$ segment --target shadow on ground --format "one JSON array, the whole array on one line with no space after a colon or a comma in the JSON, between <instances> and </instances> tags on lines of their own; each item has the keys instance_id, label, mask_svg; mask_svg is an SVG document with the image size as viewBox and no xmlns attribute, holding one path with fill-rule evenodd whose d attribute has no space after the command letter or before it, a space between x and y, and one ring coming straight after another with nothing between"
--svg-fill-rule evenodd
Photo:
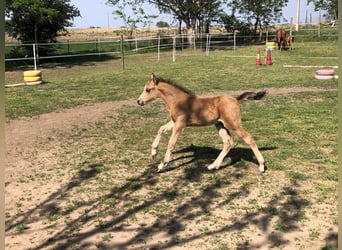
<instances>
[{"instance_id":1,"label":"shadow on ground","mask_svg":"<svg viewBox=\"0 0 342 250\"><path fill-rule=\"evenodd\" d=\"M299 220L305 215L305 209L310 206L310 202L298 193L296 185L282 186L281 192L273 194L263 209L247 213L233 220L222 224L214 230L210 230L181 237L177 235L187 229L188 223L198 220L201 215L211 216L214 208L221 208L234 202L239 198L248 196L251 192L249 187L241 185L239 189L233 191L220 202L216 201L220 195L218 191L222 186L231 186L236 178L247 178L251 175L250 168L238 163L243 161L255 163L253 154L249 148L233 148L230 153L231 161L222 167L228 168L232 175L226 179L203 183L202 177L214 174L202 166L214 160L220 151L209 147L197 147L192 145L174 153L176 157L173 161L170 168L164 173L156 173L156 163L148 164L141 173L135 175L134 180L129 178L121 185L116 186L113 182L113 188L109 194L98 197L89 204L78 204L83 212L76 218L55 229L51 237L32 249L86 249L95 245L87 243L87 239L96 235L106 233L114 234L131 230L125 226L127 220L138 213L142 213L163 202L175 201L181 195L180 190L190 181L199 185L198 193L189 194L186 202L175 203L171 211L160 212L153 223L142 225L131 233L132 237L123 242L110 241L96 246L100 249L125 249L131 246L142 244L148 239L155 237L162 231L168 235L169 241L158 243L148 243L142 246L152 249L166 249L192 242L205 237L218 235L224 233L232 234L247 229L252 225L256 227L264 237L263 242L256 244L247 241L239 244L235 249L252 249L268 247L286 247L289 243L285 237L286 233L300 230ZM29 224L34 220L42 220L53 213L59 213L63 216L69 216L72 211L60 210L59 203L68 196L73 189L81 186L87 181L96 179L100 169L105 163L98 163L89 165L72 178L69 184L56 191L34 209L18 216L14 216L6 220L6 233L20 224ZM144 200L137 200L136 193L143 189L148 189L164 181L162 177L180 169L184 170L180 178L170 179L173 189L162 189L155 195L146 195ZM80 231L84 226L109 214L112 215L112 219L87 231ZM337 246L337 235L333 234L326 236L326 246ZM271 230L271 223L275 218L283 228L277 231ZM115 204L106 208L102 206L103 202L111 198L115 200ZM260 148L261 151L274 150L274 148ZM117 207L116 213L112 214L112 208ZM194 208L200 209L201 213L195 212ZM131 206L123 206L122 203L129 203ZM40 217L33 216L38 212Z\"/></svg>"}]
</instances>

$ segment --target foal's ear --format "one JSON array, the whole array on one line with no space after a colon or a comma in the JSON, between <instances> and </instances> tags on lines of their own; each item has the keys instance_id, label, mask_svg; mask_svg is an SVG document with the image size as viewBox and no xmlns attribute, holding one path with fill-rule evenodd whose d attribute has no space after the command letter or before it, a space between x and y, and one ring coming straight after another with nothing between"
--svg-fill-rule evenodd
<instances>
[{"instance_id":1,"label":"foal's ear","mask_svg":"<svg viewBox=\"0 0 342 250\"><path fill-rule=\"evenodd\" d=\"M151 79L156 86L158 83L157 77L156 77L154 73L151 74Z\"/></svg>"}]
</instances>

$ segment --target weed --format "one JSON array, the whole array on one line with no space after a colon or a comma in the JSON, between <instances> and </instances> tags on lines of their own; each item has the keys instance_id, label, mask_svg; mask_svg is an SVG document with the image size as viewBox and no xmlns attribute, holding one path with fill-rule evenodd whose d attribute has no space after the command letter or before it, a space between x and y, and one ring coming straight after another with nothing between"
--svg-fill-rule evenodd
<instances>
[{"instance_id":1,"label":"weed","mask_svg":"<svg viewBox=\"0 0 342 250\"><path fill-rule=\"evenodd\" d=\"M109 233L107 233L103 235L102 238L103 241L109 241L114 237Z\"/></svg>"},{"instance_id":2,"label":"weed","mask_svg":"<svg viewBox=\"0 0 342 250\"><path fill-rule=\"evenodd\" d=\"M20 224L16 226L15 229L17 232L21 232L29 228L27 224Z\"/></svg>"},{"instance_id":3,"label":"weed","mask_svg":"<svg viewBox=\"0 0 342 250\"><path fill-rule=\"evenodd\" d=\"M320 234L319 230L313 229L311 229L309 234L309 238L312 240L314 240L318 238L319 238Z\"/></svg>"}]
</instances>

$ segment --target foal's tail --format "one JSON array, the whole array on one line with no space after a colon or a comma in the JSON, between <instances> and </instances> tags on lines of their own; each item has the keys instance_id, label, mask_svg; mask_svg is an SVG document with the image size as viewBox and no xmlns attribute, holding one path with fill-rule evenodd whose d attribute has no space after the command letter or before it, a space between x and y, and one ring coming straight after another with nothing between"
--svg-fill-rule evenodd
<instances>
[{"instance_id":1,"label":"foal's tail","mask_svg":"<svg viewBox=\"0 0 342 250\"><path fill-rule=\"evenodd\" d=\"M263 91L255 92L245 92L241 94L241 95L236 98L239 102L245 101L248 100L259 100L263 98L266 94L266 92L264 89Z\"/></svg>"}]
</instances>

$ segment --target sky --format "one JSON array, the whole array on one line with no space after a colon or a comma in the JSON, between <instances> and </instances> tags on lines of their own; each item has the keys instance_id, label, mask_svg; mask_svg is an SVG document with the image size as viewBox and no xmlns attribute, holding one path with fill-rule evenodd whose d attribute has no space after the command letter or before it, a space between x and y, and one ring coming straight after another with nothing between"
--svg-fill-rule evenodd
<instances>
[{"instance_id":1,"label":"sky","mask_svg":"<svg viewBox=\"0 0 342 250\"><path fill-rule=\"evenodd\" d=\"M112 28L118 28L123 26L123 22L119 19L115 19L113 13L114 7L106 5L107 0L94 0L90 1L82 0L70 0L70 4L78 8L80 12L82 17L78 17L74 19L73 24L73 28L87 28L91 27ZM305 23L306 13L308 13L308 22L310 19L310 13L312 16L312 21L317 23L318 16L318 12L315 12L312 5L307 6L307 0L300 0L300 23ZM293 24L297 23L296 22L296 0L289 0L288 4L283 10L283 15L290 23L290 18L293 17ZM171 24L172 20L171 16L164 15L160 15L153 23L150 27L155 27L155 23L159 21L163 21ZM150 7L154 14L159 14L158 10L154 7Z\"/></svg>"}]
</instances>

